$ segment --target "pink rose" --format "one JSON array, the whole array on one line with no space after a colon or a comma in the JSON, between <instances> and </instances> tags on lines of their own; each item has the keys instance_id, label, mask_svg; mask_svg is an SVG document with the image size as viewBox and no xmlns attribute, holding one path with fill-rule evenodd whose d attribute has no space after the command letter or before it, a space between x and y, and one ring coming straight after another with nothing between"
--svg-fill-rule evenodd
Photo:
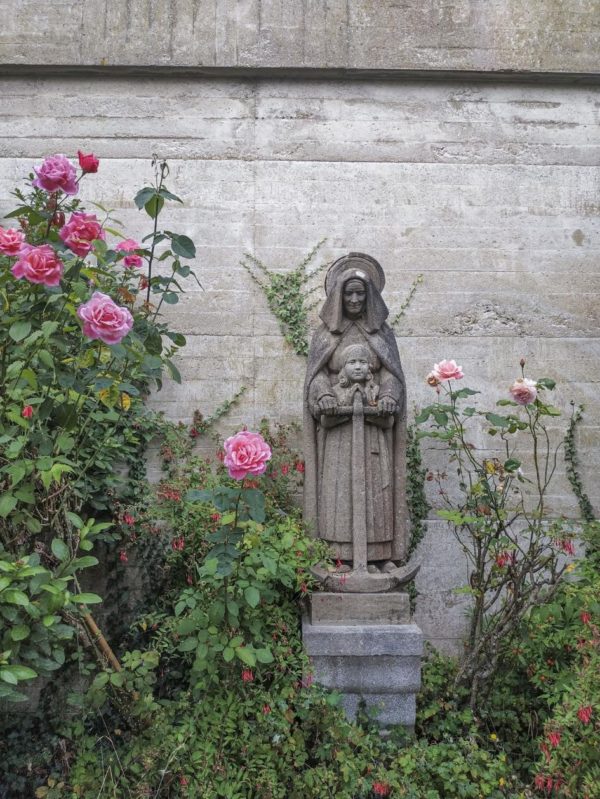
<instances>
[{"instance_id":1,"label":"pink rose","mask_svg":"<svg viewBox=\"0 0 600 799\"><path fill-rule=\"evenodd\" d=\"M22 231L15 229L5 229L0 227L0 253L9 256L17 256L23 245L25 240L24 234Z\"/></svg>"},{"instance_id":2,"label":"pink rose","mask_svg":"<svg viewBox=\"0 0 600 799\"><path fill-rule=\"evenodd\" d=\"M509 392L513 400L520 405L528 405L535 401L537 394L536 382L526 378L517 378L509 388Z\"/></svg>"},{"instance_id":3,"label":"pink rose","mask_svg":"<svg viewBox=\"0 0 600 799\"><path fill-rule=\"evenodd\" d=\"M431 386L431 379L432 377L440 381L454 379L456 380L461 379L465 376L462 371L462 367L458 366L454 360L445 360L435 363L432 371L427 379Z\"/></svg>"},{"instance_id":4,"label":"pink rose","mask_svg":"<svg viewBox=\"0 0 600 799\"><path fill-rule=\"evenodd\" d=\"M36 247L29 245L23 245L17 260L11 269L12 274L18 279L25 279L29 282L49 286L59 286L64 267L51 245L43 245Z\"/></svg>"},{"instance_id":5,"label":"pink rose","mask_svg":"<svg viewBox=\"0 0 600 799\"><path fill-rule=\"evenodd\" d=\"M77 308L77 314L83 322L83 332L89 339L99 339L108 345L117 344L128 334L133 325L133 317L128 309L117 305L110 297L100 292L94 292L90 300Z\"/></svg>"},{"instance_id":6,"label":"pink rose","mask_svg":"<svg viewBox=\"0 0 600 799\"><path fill-rule=\"evenodd\" d=\"M129 252L135 250L142 249L141 245L136 241L132 239L128 239L118 243L115 247L116 252ZM125 256L123 262L126 267L134 267L139 268L143 266L143 260L142 256L135 254Z\"/></svg>"},{"instance_id":7,"label":"pink rose","mask_svg":"<svg viewBox=\"0 0 600 799\"><path fill-rule=\"evenodd\" d=\"M105 234L95 215L82 212L74 212L67 223L59 230L59 236L69 248L77 255L84 258L92 249L92 242L96 239L100 239L104 240Z\"/></svg>"},{"instance_id":8,"label":"pink rose","mask_svg":"<svg viewBox=\"0 0 600 799\"><path fill-rule=\"evenodd\" d=\"M95 173L98 171L99 163L99 159L92 154L85 154L78 150L78 159L80 167L84 173Z\"/></svg>"},{"instance_id":9,"label":"pink rose","mask_svg":"<svg viewBox=\"0 0 600 799\"><path fill-rule=\"evenodd\" d=\"M78 186L76 180L76 170L72 163L63 154L56 154L45 159L45 160L39 169L34 167L37 178L33 182L33 186L49 192L60 190L69 195L75 195L78 191Z\"/></svg>"},{"instance_id":10,"label":"pink rose","mask_svg":"<svg viewBox=\"0 0 600 799\"><path fill-rule=\"evenodd\" d=\"M260 475L266 471L267 462L272 456L271 450L260 434L247 431L242 431L224 441L225 452L224 463L228 470L230 477L239 480L243 479L248 475Z\"/></svg>"}]
</instances>

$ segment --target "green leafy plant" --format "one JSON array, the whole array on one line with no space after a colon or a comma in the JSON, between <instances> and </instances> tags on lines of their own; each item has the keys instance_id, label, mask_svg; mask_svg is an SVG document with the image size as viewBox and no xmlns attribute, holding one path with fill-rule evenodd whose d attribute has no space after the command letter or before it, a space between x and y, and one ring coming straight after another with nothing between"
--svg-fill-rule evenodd
<instances>
[{"instance_id":1,"label":"green leafy plant","mask_svg":"<svg viewBox=\"0 0 600 799\"><path fill-rule=\"evenodd\" d=\"M481 689L490 686L504 652L511 644L523 619L535 607L551 599L566 568L562 554L574 554L575 527L563 519L549 521L546 516L546 496L557 465L557 455L562 442L552 444L547 422L561 413L544 399L544 393L554 390L554 381L543 377L535 382L523 376L511 386L511 399L500 399L496 405L508 412L479 410L471 405L463 408L461 403L479 393L468 388L455 389L453 384L464 376L453 361L444 361L435 366L428 380L438 392L438 402L425 408L417 418L419 424L430 423L429 429L420 431L419 436L430 438L448 452L449 460L458 475L459 499L452 498L438 476L440 494L448 507L437 513L451 524L470 565L470 583L464 590L473 599L466 652L456 679L470 686L471 706L477 707ZM494 458L481 456L472 441L472 431L477 423L482 423L488 435L499 438L502 455ZM531 479L523 473L517 447L531 458Z\"/></svg>"},{"instance_id":2,"label":"green leafy plant","mask_svg":"<svg viewBox=\"0 0 600 799\"><path fill-rule=\"evenodd\" d=\"M99 159L79 153L81 175L65 156L51 156L29 176L27 190L14 190L19 206L6 217L19 220L19 229L0 229L0 298L4 308L0 325L0 631L3 641L3 669L0 675L0 699L24 699L17 682L58 668L64 662L68 625L90 617L84 606L102 599L80 589L80 574L98 562L90 553L96 540L118 539L120 519L112 517L116 499L131 499L135 482L127 479L126 464L138 459L152 420L143 403L152 385L160 387L164 369L177 381L181 378L171 358L186 340L160 318L161 302L175 302L181 289L174 276L192 274L180 259L194 257L194 246L187 237L157 229L157 219L165 199L179 200L164 185L168 165L156 162L157 184L142 189L135 201L153 218L154 230L141 244L124 236L111 212L97 205L104 218L86 212L76 195L80 179L98 170ZM171 278L151 275L160 245L160 261L172 263ZM148 302L148 291L160 297L156 308ZM121 475L114 467L123 462ZM116 241L109 247L107 235Z\"/></svg>"}]
</instances>

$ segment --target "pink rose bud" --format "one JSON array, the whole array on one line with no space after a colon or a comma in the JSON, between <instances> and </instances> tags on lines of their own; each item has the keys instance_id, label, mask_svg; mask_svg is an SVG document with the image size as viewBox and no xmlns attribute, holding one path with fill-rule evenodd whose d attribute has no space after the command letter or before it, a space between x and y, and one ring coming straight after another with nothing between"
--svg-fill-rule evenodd
<instances>
[{"instance_id":1,"label":"pink rose bud","mask_svg":"<svg viewBox=\"0 0 600 799\"><path fill-rule=\"evenodd\" d=\"M37 176L32 185L40 189L50 192L61 190L68 195L75 195L78 191L78 186L76 180L76 170L72 163L63 154L56 154L45 159L43 163L39 169L34 167L34 171Z\"/></svg>"},{"instance_id":2,"label":"pink rose bud","mask_svg":"<svg viewBox=\"0 0 600 799\"><path fill-rule=\"evenodd\" d=\"M90 300L77 308L77 315L83 322L83 334L91 339L98 339L109 345L118 344L129 332L133 326L133 317L128 309L117 305L110 297L100 292L94 292Z\"/></svg>"},{"instance_id":3,"label":"pink rose bud","mask_svg":"<svg viewBox=\"0 0 600 799\"><path fill-rule=\"evenodd\" d=\"M60 284L64 266L53 249L50 245L43 245L36 247L29 245L23 245L17 260L11 269L12 274L18 279L25 279L31 283L41 284L52 287Z\"/></svg>"},{"instance_id":4,"label":"pink rose bud","mask_svg":"<svg viewBox=\"0 0 600 799\"><path fill-rule=\"evenodd\" d=\"M92 242L97 239L104 240L105 234L95 215L82 212L74 212L67 223L59 231L59 235L69 249L71 249L77 256L84 257L92 250Z\"/></svg>"},{"instance_id":5,"label":"pink rose bud","mask_svg":"<svg viewBox=\"0 0 600 799\"><path fill-rule=\"evenodd\" d=\"M520 405L528 405L535 401L537 394L537 388L535 382L527 378L517 378L509 388L509 392L513 400Z\"/></svg>"},{"instance_id":6,"label":"pink rose bud","mask_svg":"<svg viewBox=\"0 0 600 799\"><path fill-rule=\"evenodd\" d=\"M5 229L0 227L0 253L9 256L14 256L18 255L25 242L24 234L21 230L13 229Z\"/></svg>"},{"instance_id":7,"label":"pink rose bud","mask_svg":"<svg viewBox=\"0 0 600 799\"><path fill-rule=\"evenodd\" d=\"M118 243L115 247L116 252L130 252L136 250L142 249L141 244L131 238ZM143 266L143 257L135 253L130 255L126 255L123 262L126 267L132 267L139 268Z\"/></svg>"},{"instance_id":8,"label":"pink rose bud","mask_svg":"<svg viewBox=\"0 0 600 799\"><path fill-rule=\"evenodd\" d=\"M28 405L23 408L21 412L21 416L26 419L30 419L33 415L33 407L30 405Z\"/></svg>"},{"instance_id":9,"label":"pink rose bud","mask_svg":"<svg viewBox=\"0 0 600 799\"><path fill-rule=\"evenodd\" d=\"M84 173L95 173L98 171L99 163L99 159L92 154L85 154L78 150L78 158L80 167Z\"/></svg>"},{"instance_id":10,"label":"pink rose bud","mask_svg":"<svg viewBox=\"0 0 600 799\"><path fill-rule=\"evenodd\" d=\"M248 431L242 431L224 441L225 456L223 461L231 477L240 481L249 475L258 475L263 474L272 455L270 448L260 434Z\"/></svg>"},{"instance_id":11,"label":"pink rose bud","mask_svg":"<svg viewBox=\"0 0 600 799\"><path fill-rule=\"evenodd\" d=\"M458 366L454 360L443 360L434 365L432 372L428 376L427 380L430 385L434 385L431 381L432 377L440 381L453 379L458 380L464 377L461 366Z\"/></svg>"}]
</instances>

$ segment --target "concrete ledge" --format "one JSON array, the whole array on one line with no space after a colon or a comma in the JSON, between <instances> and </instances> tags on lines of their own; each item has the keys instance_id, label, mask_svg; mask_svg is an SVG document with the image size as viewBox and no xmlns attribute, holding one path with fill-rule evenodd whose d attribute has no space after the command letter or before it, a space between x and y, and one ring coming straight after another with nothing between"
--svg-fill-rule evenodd
<instances>
[{"instance_id":1,"label":"concrete ledge","mask_svg":"<svg viewBox=\"0 0 600 799\"><path fill-rule=\"evenodd\" d=\"M408 594L400 593L367 593L363 594L343 593L317 592L311 596L311 624L316 625L331 625L352 626L356 624L366 625L397 624L410 624L410 600Z\"/></svg>"},{"instance_id":2,"label":"concrete ledge","mask_svg":"<svg viewBox=\"0 0 600 799\"><path fill-rule=\"evenodd\" d=\"M372 656L368 658L368 666L365 666L365 657L325 656L313 656L311 659L320 684L331 689L339 689L342 685L345 692L364 694L379 694L384 695L400 693L416 693L420 688L420 656Z\"/></svg>"},{"instance_id":3,"label":"concrete ledge","mask_svg":"<svg viewBox=\"0 0 600 799\"><path fill-rule=\"evenodd\" d=\"M375 716L379 724L384 728L395 725L400 724L412 730L414 726L416 713L416 697L415 693L407 694L400 694L364 695L350 693L343 696L341 704L345 711L346 715L349 719L355 719L361 700L365 705L367 711L371 711Z\"/></svg>"},{"instance_id":4,"label":"concrete ledge","mask_svg":"<svg viewBox=\"0 0 600 799\"><path fill-rule=\"evenodd\" d=\"M364 626L336 625L312 625L305 619L303 623L303 637L306 648L311 656L350 656L358 658L386 655L411 656L421 657L423 650L423 634L415 624Z\"/></svg>"}]
</instances>

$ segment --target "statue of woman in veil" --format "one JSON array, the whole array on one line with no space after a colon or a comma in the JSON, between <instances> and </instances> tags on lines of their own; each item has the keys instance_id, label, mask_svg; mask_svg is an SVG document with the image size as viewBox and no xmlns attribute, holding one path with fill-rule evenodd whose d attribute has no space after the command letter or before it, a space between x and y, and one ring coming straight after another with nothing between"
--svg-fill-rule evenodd
<instances>
[{"instance_id":1,"label":"statue of woman in veil","mask_svg":"<svg viewBox=\"0 0 600 799\"><path fill-rule=\"evenodd\" d=\"M394 334L387 322L388 310L381 296L385 280L383 271L376 259L361 253L351 253L335 261L328 271L325 284L327 297L320 312L321 324L310 344L304 394L305 476L304 498L305 518L313 527L315 534L330 543L334 557L342 561L341 569L350 570L356 551L353 533L357 528L355 518L358 506L366 532L366 559L370 574L393 572L406 557L408 525L405 491L406 423L405 382ZM360 417L360 439L357 444L351 401L358 402Z\"/></svg>"}]
</instances>

